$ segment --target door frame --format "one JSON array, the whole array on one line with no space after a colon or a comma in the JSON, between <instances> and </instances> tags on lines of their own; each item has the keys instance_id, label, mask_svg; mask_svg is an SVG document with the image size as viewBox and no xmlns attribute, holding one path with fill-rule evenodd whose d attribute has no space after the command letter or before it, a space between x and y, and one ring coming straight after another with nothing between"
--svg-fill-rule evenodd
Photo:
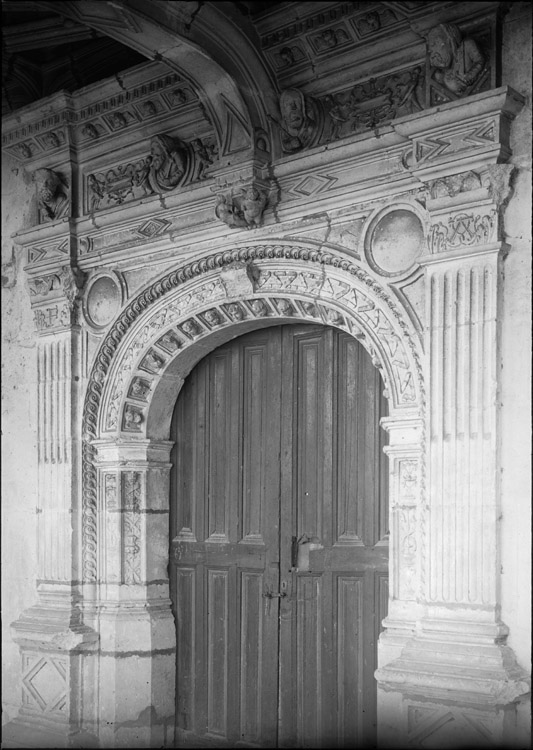
<instances>
[{"instance_id":1,"label":"door frame","mask_svg":"<svg viewBox=\"0 0 533 750\"><path fill-rule=\"evenodd\" d=\"M176 638L168 588L170 424L173 408L185 377L202 357L230 339L258 328L288 322L324 323L348 332L361 342L382 374L390 413L381 423L388 430L390 542L389 551L389 613L378 646L378 667L399 656L420 614L422 527L420 494L423 456L424 394L421 338L405 309L368 273L347 259L293 244L242 248L189 264L150 285L124 308L102 343L90 375L83 415L83 498L80 558L84 623L99 633L97 682L101 717L107 700L112 704L114 731L128 732L128 721L149 709L146 731L153 741L168 742L174 726L174 686ZM110 701L110 690L118 681L126 687L124 699Z\"/></svg>"}]
</instances>

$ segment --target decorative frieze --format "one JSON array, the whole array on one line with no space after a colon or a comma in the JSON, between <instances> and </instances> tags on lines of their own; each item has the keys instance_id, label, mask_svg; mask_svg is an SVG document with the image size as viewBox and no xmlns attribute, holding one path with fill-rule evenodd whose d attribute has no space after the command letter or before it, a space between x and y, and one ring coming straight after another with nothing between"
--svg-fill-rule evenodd
<instances>
[{"instance_id":1,"label":"decorative frieze","mask_svg":"<svg viewBox=\"0 0 533 750\"><path fill-rule=\"evenodd\" d=\"M384 125L397 117L412 114L425 107L424 74L422 67L418 65L394 73L373 78L358 84L350 89L334 94L327 94L320 100L327 116L327 126L320 142L328 142L357 133L368 131Z\"/></svg>"},{"instance_id":2,"label":"decorative frieze","mask_svg":"<svg viewBox=\"0 0 533 750\"><path fill-rule=\"evenodd\" d=\"M72 323L71 310L68 302L63 302L57 304L41 306L33 309L34 323L34 327L37 332L49 332L68 327Z\"/></svg>"},{"instance_id":3,"label":"decorative frieze","mask_svg":"<svg viewBox=\"0 0 533 750\"><path fill-rule=\"evenodd\" d=\"M70 96L67 101L67 106L63 106L61 112L45 117L35 122L26 123L21 127L6 132L2 139L3 148L22 160L26 160L39 156L64 144L65 140L64 126L76 126L80 142L86 141L90 142L102 135L110 134L110 129L104 117L116 110L120 112L125 106L147 98L153 101L156 96L158 105L169 111L192 101L197 101L197 97L190 86L182 80L180 76L174 73L170 73L134 86L129 90L103 99L92 104L75 109L75 101ZM133 120L136 124L139 119L135 116Z\"/></svg>"},{"instance_id":4,"label":"decorative frieze","mask_svg":"<svg viewBox=\"0 0 533 750\"><path fill-rule=\"evenodd\" d=\"M141 511L142 491L142 476L140 472L130 471L121 474L122 486L122 582L129 585L141 583L142 579L141 554L142 534Z\"/></svg>"},{"instance_id":5,"label":"decorative frieze","mask_svg":"<svg viewBox=\"0 0 533 750\"><path fill-rule=\"evenodd\" d=\"M356 16L351 21L351 26L356 32L356 37L365 38L385 27L389 26L397 21L394 11L388 8L377 7L370 12L366 11L366 3L341 3L316 13L310 13L300 20L295 21L261 37L261 44L264 49L268 49L280 43L284 43L310 32L310 38L315 40L315 45L320 52L322 48L330 49L347 40L344 35L337 33L342 29L347 37L346 24L338 25L340 20ZM330 27L317 33L315 32L325 26ZM333 35L330 31L337 32ZM316 42L317 37L321 42Z\"/></svg>"},{"instance_id":6,"label":"decorative frieze","mask_svg":"<svg viewBox=\"0 0 533 750\"><path fill-rule=\"evenodd\" d=\"M121 498L119 494L118 482L119 478L116 473L109 473L107 472L103 474L105 519L105 575L107 580L111 583L119 583L119 575L117 570L120 570L121 542Z\"/></svg>"},{"instance_id":7,"label":"decorative frieze","mask_svg":"<svg viewBox=\"0 0 533 750\"><path fill-rule=\"evenodd\" d=\"M470 170L469 171L429 181L428 186L429 194L432 199L436 199L448 197L454 197L461 193L469 192L484 187L480 175L474 171Z\"/></svg>"},{"instance_id":8,"label":"decorative frieze","mask_svg":"<svg viewBox=\"0 0 533 750\"><path fill-rule=\"evenodd\" d=\"M391 462L391 478L394 488L391 499L391 527L394 549L398 552L398 557L393 568L393 575L391 583L391 591L393 598L404 601L415 600L420 594L420 584L418 574L418 565L420 539L422 532L419 516L421 512L419 505L420 501L419 460L405 455L405 450L399 452L392 449L387 449Z\"/></svg>"},{"instance_id":9,"label":"decorative frieze","mask_svg":"<svg viewBox=\"0 0 533 750\"><path fill-rule=\"evenodd\" d=\"M429 227L428 244L430 253L436 254L462 247L469 247L475 245L484 245L497 240L497 211L493 208L486 212L480 211L459 212L449 216L446 222L436 222Z\"/></svg>"},{"instance_id":10,"label":"decorative frieze","mask_svg":"<svg viewBox=\"0 0 533 750\"><path fill-rule=\"evenodd\" d=\"M150 155L134 162L119 164L109 168L104 172L89 173L86 178L86 192L85 208L89 213L150 195L168 192L196 180L206 179L207 169L213 162L216 157L216 145L197 138L191 143L186 143L175 137L163 133L152 137L150 144Z\"/></svg>"}]
</instances>

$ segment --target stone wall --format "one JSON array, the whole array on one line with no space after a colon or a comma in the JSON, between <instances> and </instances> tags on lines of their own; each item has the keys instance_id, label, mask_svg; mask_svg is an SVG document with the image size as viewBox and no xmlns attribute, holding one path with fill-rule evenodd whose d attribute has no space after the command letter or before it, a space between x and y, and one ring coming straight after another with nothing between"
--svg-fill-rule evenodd
<instances>
[{"instance_id":1,"label":"stone wall","mask_svg":"<svg viewBox=\"0 0 533 750\"><path fill-rule=\"evenodd\" d=\"M34 188L30 176L10 156L4 155L2 162L2 399L2 492L1 515L2 543L2 668L3 723L13 718L20 706L21 694L21 674L19 649L12 640L9 626L23 611L34 603L36 595L37 559L36 518L37 494L37 381L36 346L28 288L23 269L25 262L21 249L13 244L11 234L34 223Z\"/></svg>"},{"instance_id":2,"label":"stone wall","mask_svg":"<svg viewBox=\"0 0 533 750\"><path fill-rule=\"evenodd\" d=\"M505 228L506 240L512 248L504 264L502 350L502 516L501 523L502 545L501 570L502 600L502 619L510 628L509 642L522 666L528 670L531 662L531 567L531 434L530 421L531 407L531 177L531 6L526 3L515 3L505 19L503 38L503 80L526 97L525 105L514 123L511 139L513 155L511 161L517 168L513 193L505 212Z\"/></svg>"}]
</instances>

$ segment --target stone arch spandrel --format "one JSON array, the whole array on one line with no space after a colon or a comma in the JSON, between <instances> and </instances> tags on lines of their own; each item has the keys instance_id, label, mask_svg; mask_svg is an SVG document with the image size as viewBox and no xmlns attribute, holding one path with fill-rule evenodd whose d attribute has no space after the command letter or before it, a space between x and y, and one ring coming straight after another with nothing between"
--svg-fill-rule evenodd
<instances>
[{"instance_id":1,"label":"stone arch spandrel","mask_svg":"<svg viewBox=\"0 0 533 750\"><path fill-rule=\"evenodd\" d=\"M168 439L171 411L167 405L175 402L185 376L202 357L225 341L255 328L294 321L320 323L344 329L361 341L382 373L392 418L409 419L422 417L424 402L421 342L407 315L389 293L365 271L346 259L303 246L278 244L244 247L189 263L152 284L128 304L108 333L98 353L91 373L84 409L84 491L83 522L84 576L86 580L97 580L97 531L98 485L95 466L95 442L160 441Z\"/></svg>"}]
</instances>

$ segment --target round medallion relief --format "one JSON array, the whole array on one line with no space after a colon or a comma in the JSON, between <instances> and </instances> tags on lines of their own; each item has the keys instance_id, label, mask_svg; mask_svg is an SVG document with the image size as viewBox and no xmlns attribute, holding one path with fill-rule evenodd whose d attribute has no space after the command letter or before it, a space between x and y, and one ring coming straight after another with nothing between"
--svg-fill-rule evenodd
<instances>
[{"instance_id":1,"label":"round medallion relief","mask_svg":"<svg viewBox=\"0 0 533 750\"><path fill-rule=\"evenodd\" d=\"M425 246L424 228L420 219L413 211L404 209L394 209L379 217L371 228L367 252L367 258L371 266L378 272L388 276L401 274L411 268L418 258L423 253Z\"/></svg>"},{"instance_id":2,"label":"round medallion relief","mask_svg":"<svg viewBox=\"0 0 533 750\"><path fill-rule=\"evenodd\" d=\"M113 320L121 306L122 302L122 291L118 282L113 277L105 275L95 279L88 290L85 307L87 319L90 324L98 328L106 326Z\"/></svg>"}]
</instances>

